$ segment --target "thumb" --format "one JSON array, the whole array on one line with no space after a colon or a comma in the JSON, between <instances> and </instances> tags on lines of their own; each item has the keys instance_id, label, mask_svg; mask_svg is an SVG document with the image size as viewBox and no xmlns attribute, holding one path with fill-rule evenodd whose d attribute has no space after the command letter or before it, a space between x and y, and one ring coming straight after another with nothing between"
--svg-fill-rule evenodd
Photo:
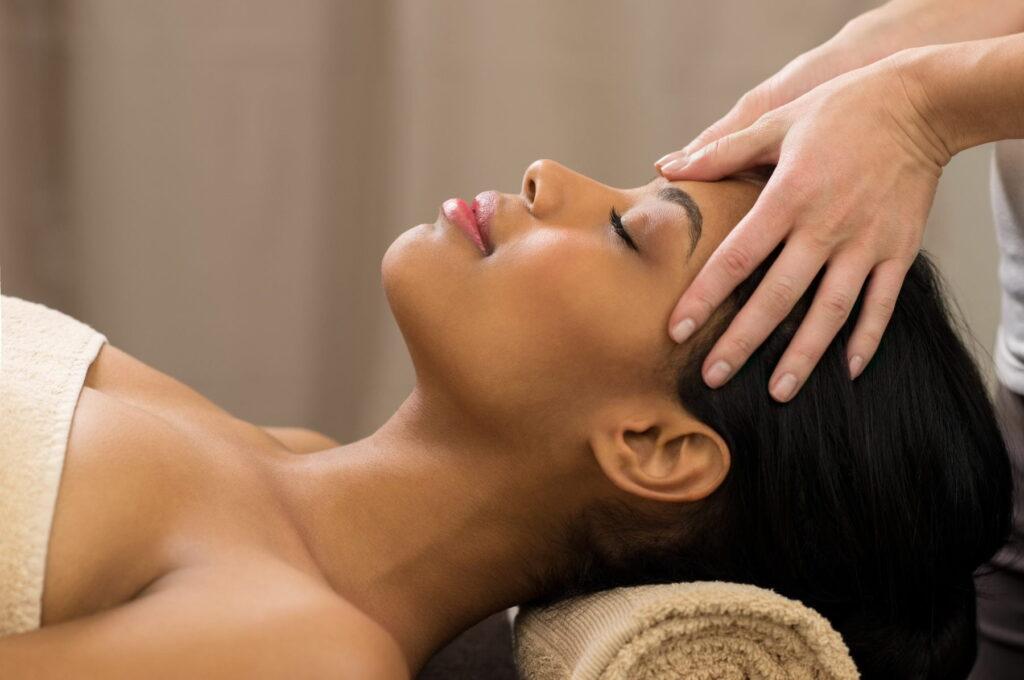
<instances>
[{"instance_id":1,"label":"thumb","mask_svg":"<svg viewBox=\"0 0 1024 680\"><path fill-rule=\"evenodd\" d=\"M713 181L742 170L755 166L773 163L777 160L783 132L777 124L769 124L763 117L753 125L713 141L701 148L692 155L661 167L661 174L670 180L694 180Z\"/></svg>"}]
</instances>

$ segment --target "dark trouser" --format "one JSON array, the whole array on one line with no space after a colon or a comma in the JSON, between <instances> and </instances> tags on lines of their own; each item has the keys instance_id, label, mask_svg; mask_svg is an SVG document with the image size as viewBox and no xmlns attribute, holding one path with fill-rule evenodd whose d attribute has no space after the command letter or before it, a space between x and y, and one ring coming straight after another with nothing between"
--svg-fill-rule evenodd
<instances>
[{"instance_id":1,"label":"dark trouser","mask_svg":"<svg viewBox=\"0 0 1024 680\"><path fill-rule=\"evenodd\" d=\"M1024 395L1017 394L999 382L995 396L996 411L1013 466L1015 488L1013 532L1010 543L993 558L992 563L997 569L986 575L976 577L978 630L978 656L969 680L1024 680Z\"/></svg>"}]
</instances>

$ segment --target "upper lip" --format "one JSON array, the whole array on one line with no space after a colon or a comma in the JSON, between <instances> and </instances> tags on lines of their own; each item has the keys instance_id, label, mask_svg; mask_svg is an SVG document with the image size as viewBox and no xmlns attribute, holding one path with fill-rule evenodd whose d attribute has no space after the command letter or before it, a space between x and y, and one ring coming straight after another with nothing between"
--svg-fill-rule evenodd
<instances>
[{"instance_id":1,"label":"upper lip","mask_svg":"<svg viewBox=\"0 0 1024 680\"><path fill-rule=\"evenodd\" d=\"M493 229L495 216L500 199L500 194L495 191L483 191L476 196L471 207L474 214L479 232L489 254L494 251Z\"/></svg>"}]
</instances>

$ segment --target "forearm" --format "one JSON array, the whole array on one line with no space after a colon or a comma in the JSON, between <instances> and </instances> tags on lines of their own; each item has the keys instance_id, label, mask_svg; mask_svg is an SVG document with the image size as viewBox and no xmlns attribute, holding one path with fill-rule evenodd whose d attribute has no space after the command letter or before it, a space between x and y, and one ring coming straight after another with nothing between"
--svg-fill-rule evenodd
<instances>
[{"instance_id":1,"label":"forearm","mask_svg":"<svg viewBox=\"0 0 1024 680\"><path fill-rule=\"evenodd\" d=\"M906 40L913 41L895 47L901 49L918 46L974 40L1008 35L1024 30L1024 3L1020 0L891 0L885 4L867 12L863 16L875 14L885 17L886 22L907 25Z\"/></svg>"},{"instance_id":2,"label":"forearm","mask_svg":"<svg viewBox=\"0 0 1024 680\"><path fill-rule=\"evenodd\" d=\"M1024 0L891 0L886 3L854 17L832 38L808 54L824 54L828 63L840 64L840 73L858 68L911 48L933 45L978 40L1014 34L1024 30Z\"/></svg>"},{"instance_id":3,"label":"forearm","mask_svg":"<svg viewBox=\"0 0 1024 680\"><path fill-rule=\"evenodd\" d=\"M977 145L1002 139L1024 138L1024 32L1008 36L957 43L915 48L893 55L904 77L909 95L923 118L946 147L950 155Z\"/></svg>"}]
</instances>

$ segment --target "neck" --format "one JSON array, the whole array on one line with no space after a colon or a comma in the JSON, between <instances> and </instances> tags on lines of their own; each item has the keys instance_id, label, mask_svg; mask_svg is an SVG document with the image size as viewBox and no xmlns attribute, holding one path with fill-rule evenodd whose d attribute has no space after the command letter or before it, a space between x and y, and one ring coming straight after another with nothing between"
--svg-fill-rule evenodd
<instances>
[{"instance_id":1,"label":"neck","mask_svg":"<svg viewBox=\"0 0 1024 680\"><path fill-rule=\"evenodd\" d=\"M315 564L333 590L384 626L398 643L414 676L440 647L485 617L536 596L535 574L559 563L560 543L571 510L585 501L569 493L581 493L587 470L563 454L520 450L469 430L464 422L431 408L419 390L415 390L386 424L366 439L317 453L286 456L268 464L275 490Z\"/></svg>"}]
</instances>

